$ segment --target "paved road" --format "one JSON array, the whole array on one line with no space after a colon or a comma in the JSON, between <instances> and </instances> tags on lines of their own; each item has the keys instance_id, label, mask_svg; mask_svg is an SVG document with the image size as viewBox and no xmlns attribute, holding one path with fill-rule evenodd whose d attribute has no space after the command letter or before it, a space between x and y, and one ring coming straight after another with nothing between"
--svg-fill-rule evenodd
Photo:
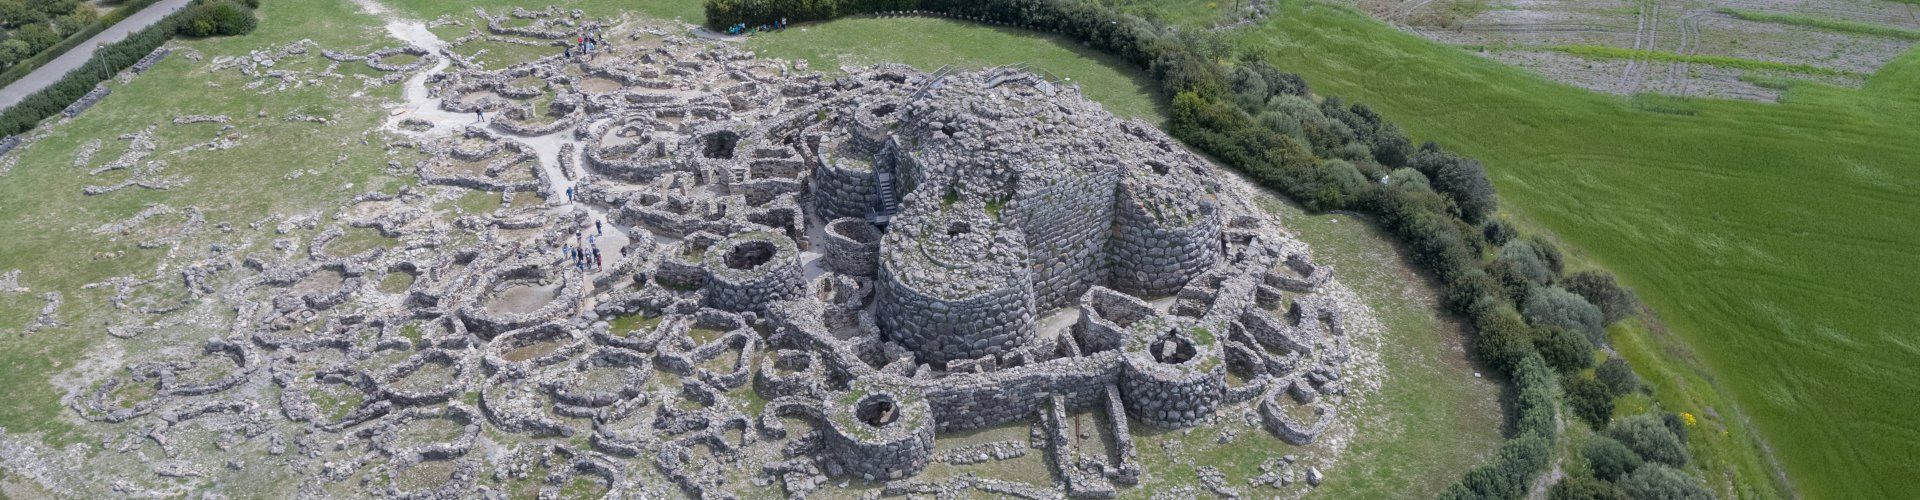
<instances>
[{"instance_id":1,"label":"paved road","mask_svg":"<svg viewBox=\"0 0 1920 500\"><path fill-rule=\"evenodd\" d=\"M130 34L149 27L189 4L191 0L162 0L110 27L22 78L0 89L0 111L11 107L27 97L58 81L68 73L84 65L100 46L123 40Z\"/></svg>"}]
</instances>

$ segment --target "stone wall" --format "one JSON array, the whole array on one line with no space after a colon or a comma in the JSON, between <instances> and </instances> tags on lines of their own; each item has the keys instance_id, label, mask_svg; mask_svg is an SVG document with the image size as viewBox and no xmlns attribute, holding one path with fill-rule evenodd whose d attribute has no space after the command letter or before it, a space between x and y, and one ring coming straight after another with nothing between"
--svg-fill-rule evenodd
<instances>
[{"instance_id":1,"label":"stone wall","mask_svg":"<svg viewBox=\"0 0 1920 500\"><path fill-rule=\"evenodd\" d=\"M915 389L870 383L856 383L848 392L831 395L823 400L825 447L849 475L870 481L898 479L916 474L929 462L934 444L935 429L934 420L926 400ZM872 420L883 417L889 420L877 425Z\"/></svg>"},{"instance_id":2,"label":"stone wall","mask_svg":"<svg viewBox=\"0 0 1920 500\"><path fill-rule=\"evenodd\" d=\"M708 301L710 306L731 311L764 311L767 303L792 298L804 290L797 248L791 239L771 231L755 231L740 234L723 241L708 250L703 261L709 275L708 286L709 290Z\"/></svg>"},{"instance_id":3,"label":"stone wall","mask_svg":"<svg viewBox=\"0 0 1920 500\"><path fill-rule=\"evenodd\" d=\"M1103 256L1107 253L1113 226L1114 191L1120 177L1118 168L1108 168L1097 173L1076 178L1070 178L1031 193L1023 193L1018 201L1019 221L1027 239L1037 307L1041 312L1071 305L1091 286L1105 282Z\"/></svg>"},{"instance_id":4,"label":"stone wall","mask_svg":"<svg viewBox=\"0 0 1920 500\"><path fill-rule=\"evenodd\" d=\"M823 158L821 165L815 168L810 180L810 187L815 214L825 220L845 218L866 218L877 201L876 197L873 165L870 161L844 158Z\"/></svg>"},{"instance_id":5,"label":"stone wall","mask_svg":"<svg viewBox=\"0 0 1920 500\"><path fill-rule=\"evenodd\" d=\"M853 218L843 218L830 221L824 231L825 237L823 242L826 267L836 272L853 276L870 277L877 273L877 262L881 234L878 229L863 219Z\"/></svg>"},{"instance_id":6,"label":"stone wall","mask_svg":"<svg viewBox=\"0 0 1920 500\"><path fill-rule=\"evenodd\" d=\"M1132 179L1121 184L1116 200L1113 240L1108 255L1112 264L1110 286L1121 291L1146 296L1160 296L1172 294L1215 263L1220 242L1220 223L1217 211L1211 201L1197 201L1198 216L1184 219L1152 205L1156 200L1145 199L1140 191L1154 188L1139 180Z\"/></svg>"}]
</instances>

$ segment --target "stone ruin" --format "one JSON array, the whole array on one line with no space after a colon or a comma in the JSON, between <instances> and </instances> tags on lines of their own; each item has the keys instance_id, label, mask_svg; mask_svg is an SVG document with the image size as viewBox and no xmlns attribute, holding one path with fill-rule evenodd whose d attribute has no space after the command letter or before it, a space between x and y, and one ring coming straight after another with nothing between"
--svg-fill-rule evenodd
<instances>
[{"instance_id":1,"label":"stone ruin","mask_svg":"<svg viewBox=\"0 0 1920 500\"><path fill-rule=\"evenodd\" d=\"M884 482L884 494L953 493L960 488L1039 499L1063 492L981 476L926 483L913 478L932 463L973 463L1024 456L1029 443L994 443L937 456L936 435L1031 421L1058 487L1073 497L1109 497L1142 477L1130 424L1175 429L1217 424L1234 407L1289 444L1309 444L1333 422L1349 348L1341 305L1319 293L1332 277L1252 201L1251 190L1147 123L1117 119L1071 88L1014 68L926 73L895 64L851 69L841 78L807 72L720 44L644 29L616 36L609 52L566 60L556 55L495 71L466 65L456 54L390 48L364 58L370 66L393 54L414 55L425 93L408 99L428 106L392 117L390 146L419 185L357 196L330 223L307 217L280 222L279 253L215 252L186 267L182 301L215 300L231 313L229 327L169 360L132 363L70 400L73 411L88 421L135 424L109 450L160 450L159 477L199 477L212 461L201 441L262 452L303 473L301 491L426 498L502 497L496 481L534 478L544 499L581 480L614 494L731 497L737 468L788 496L804 496L837 481ZM579 29L592 21L551 9L489 18L490 36L548 38L546 31ZM1082 449L1062 421L1082 411L1103 413L1114 442L1105 449ZM338 252L349 231L373 231L399 245ZM448 199L473 194L501 199L499 208L446 213ZM583 266L568 253L588 236L600 262ZM134 294L165 280L128 278L121 293ZM113 486L121 494L152 492L138 482ZM320 229L311 239L295 240L301 225ZM145 333L141 325L114 325L114 332Z\"/></svg>"}]
</instances>

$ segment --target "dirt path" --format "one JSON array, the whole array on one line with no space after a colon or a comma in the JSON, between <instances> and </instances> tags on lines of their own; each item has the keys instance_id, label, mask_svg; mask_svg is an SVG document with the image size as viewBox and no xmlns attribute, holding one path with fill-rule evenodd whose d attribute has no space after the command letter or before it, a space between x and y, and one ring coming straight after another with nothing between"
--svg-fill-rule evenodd
<instances>
[{"instance_id":1,"label":"dirt path","mask_svg":"<svg viewBox=\"0 0 1920 500\"><path fill-rule=\"evenodd\" d=\"M371 0L355 0L363 9L386 20L386 28L393 37L438 55L438 60L432 67L409 78L403 91L404 103L390 111L386 126L389 131L422 139L449 136L483 122L479 117L445 110L442 106L445 96L433 97L426 82L435 75L444 73L452 64L452 54L446 42L433 33L420 21L399 18L383 5ZM593 246L604 260L617 260L622 248L650 236L646 230L620 227L602 208L585 203L576 203L566 194L586 172L567 172L562 165L571 164L579 170L581 143L571 140L573 129L569 128L551 134L535 137L513 137L506 139L523 143L533 149L547 186L548 204L556 215L576 211L588 215L578 239L592 236ZM427 121L433 125L425 131L411 131L399 125L408 119ZM569 144L574 157L564 163L561 156ZM601 277L606 271L589 273L589 280Z\"/></svg>"},{"instance_id":2,"label":"dirt path","mask_svg":"<svg viewBox=\"0 0 1920 500\"><path fill-rule=\"evenodd\" d=\"M149 27L186 6L191 0L162 0L109 27L105 30L0 90L0 111L9 108L30 96L63 79L68 73L81 67L88 62L100 46L121 41L131 34Z\"/></svg>"},{"instance_id":3,"label":"dirt path","mask_svg":"<svg viewBox=\"0 0 1920 500\"><path fill-rule=\"evenodd\" d=\"M1527 500L1545 500L1551 486L1557 483L1566 476L1565 465L1565 453L1557 453L1549 469L1534 479L1527 495ZM1556 432L1564 441L1566 434L1565 429L1566 425L1562 415L1557 414L1555 420Z\"/></svg>"}]
</instances>

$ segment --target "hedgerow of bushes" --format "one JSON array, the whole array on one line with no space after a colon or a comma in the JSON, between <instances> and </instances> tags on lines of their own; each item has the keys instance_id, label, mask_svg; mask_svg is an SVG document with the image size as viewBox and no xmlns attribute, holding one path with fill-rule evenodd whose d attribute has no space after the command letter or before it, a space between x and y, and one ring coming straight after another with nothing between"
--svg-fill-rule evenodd
<instances>
[{"instance_id":1,"label":"hedgerow of bushes","mask_svg":"<svg viewBox=\"0 0 1920 500\"><path fill-rule=\"evenodd\" d=\"M1301 77L1270 66L1255 54L1230 55L1230 49L1205 35L1173 30L1086 0L708 0L704 6L712 27L820 20L860 13L918 11L1017 26L1059 34L1125 60L1147 72L1171 98L1169 134L1315 211L1341 210L1370 214L1411 249L1416 264L1440 280L1447 309L1464 317L1473 330L1469 348L1484 365L1510 378L1516 396L1513 433L1493 459L1472 471L1445 492L1447 498L1516 498L1525 495L1533 477L1545 468L1555 450L1558 393L1565 386L1576 417L1597 429L1606 427L1617 391L1633 376L1624 364L1611 365L1602 381L1584 373L1593 363L1593 350L1606 342L1604 326L1631 315L1635 299L1608 274L1591 270L1564 277L1564 258L1549 240L1524 237L1512 225L1493 217L1499 207L1495 191L1480 162L1444 150L1430 141L1416 147L1403 131L1368 107L1330 96L1317 101Z\"/></svg>"},{"instance_id":2,"label":"hedgerow of bushes","mask_svg":"<svg viewBox=\"0 0 1920 500\"><path fill-rule=\"evenodd\" d=\"M61 79L0 113L0 136L20 134L32 129L41 121L59 112L92 90L97 84L130 67L176 35L193 36L219 36L245 34L257 26L252 7L258 0L197 0L194 4L141 31L132 34L121 41L99 48L84 65L68 73Z\"/></svg>"}]
</instances>

